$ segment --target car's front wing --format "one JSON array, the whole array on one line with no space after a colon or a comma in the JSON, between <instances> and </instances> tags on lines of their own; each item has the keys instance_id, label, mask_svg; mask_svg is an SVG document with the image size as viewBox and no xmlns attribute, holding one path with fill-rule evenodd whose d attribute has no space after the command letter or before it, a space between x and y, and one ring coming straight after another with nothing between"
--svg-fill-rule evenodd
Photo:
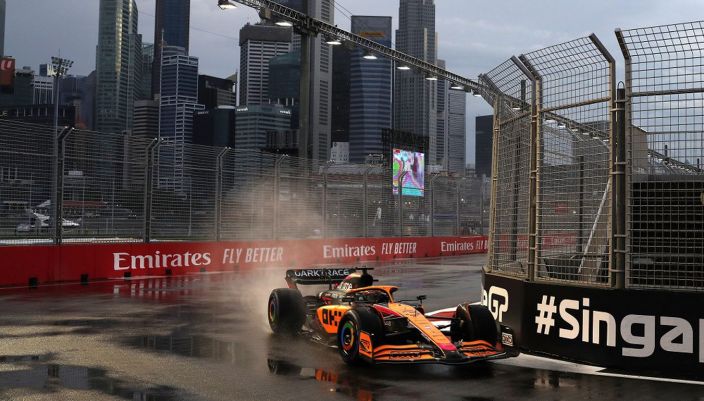
<instances>
[{"instance_id":1,"label":"car's front wing","mask_svg":"<svg viewBox=\"0 0 704 401\"><path fill-rule=\"evenodd\" d=\"M456 365L469 364L481 361L506 358L518 355L518 351L513 349L508 349L501 346L496 347L484 341L463 342L457 347L456 351L446 350L441 353L433 350L431 346L417 345L382 345L374 348L371 354L371 362L378 364L439 364Z\"/></svg>"}]
</instances>

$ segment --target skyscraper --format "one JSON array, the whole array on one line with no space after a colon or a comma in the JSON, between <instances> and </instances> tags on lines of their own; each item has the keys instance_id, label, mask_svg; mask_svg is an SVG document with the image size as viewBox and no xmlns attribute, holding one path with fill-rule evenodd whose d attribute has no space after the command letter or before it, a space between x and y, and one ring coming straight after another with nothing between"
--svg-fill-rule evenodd
<instances>
[{"instance_id":1,"label":"skyscraper","mask_svg":"<svg viewBox=\"0 0 704 401\"><path fill-rule=\"evenodd\" d=\"M34 75L32 84L34 96L32 104L39 105L45 105L54 103L53 94L54 85L54 81L53 77L44 76L38 75Z\"/></svg>"},{"instance_id":2,"label":"skyscraper","mask_svg":"<svg viewBox=\"0 0 704 401\"><path fill-rule=\"evenodd\" d=\"M436 81L428 81L425 76L408 71L400 71L396 74L394 100L394 129L406 131L419 135L429 137L429 148L427 158L428 164L437 164L437 145L436 141L437 117L437 96ZM396 32L396 49L432 64L436 64L437 52L435 26L435 7L434 0L400 0L399 23L399 28Z\"/></svg>"},{"instance_id":3,"label":"skyscraper","mask_svg":"<svg viewBox=\"0 0 704 401\"><path fill-rule=\"evenodd\" d=\"M299 100L300 90L300 51L294 51L283 55L272 58L269 63L269 88L268 97L272 103L281 104L285 106L291 106L297 104Z\"/></svg>"},{"instance_id":4,"label":"skyscraper","mask_svg":"<svg viewBox=\"0 0 704 401\"><path fill-rule=\"evenodd\" d=\"M299 116L300 112L300 51L293 51L293 52L272 58L269 63L269 92L268 97L272 103L282 105L291 108L292 113L291 118L291 130L298 131L300 126Z\"/></svg>"},{"instance_id":5,"label":"skyscraper","mask_svg":"<svg viewBox=\"0 0 704 401\"><path fill-rule=\"evenodd\" d=\"M138 63L141 59L140 55L142 46L138 31L138 12L135 0L100 0L99 29L99 35L96 56L96 130L104 132L121 132L131 129L134 104L141 67Z\"/></svg>"},{"instance_id":6,"label":"skyscraper","mask_svg":"<svg viewBox=\"0 0 704 401\"><path fill-rule=\"evenodd\" d=\"M311 42L311 76L310 115L312 120L308 153L314 160L325 161L329 160L331 141L331 103L332 81L332 48L325 43L322 35L317 36L308 38ZM334 0L308 0L308 16L321 20L330 24L334 24Z\"/></svg>"},{"instance_id":7,"label":"skyscraper","mask_svg":"<svg viewBox=\"0 0 704 401\"><path fill-rule=\"evenodd\" d=\"M352 52L350 66L350 110L349 121L350 162L355 163L363 163L369 154L383 154L382 137L382 130L392 128L392 91L391 87L392 73L392 62L384 57L373 60L364 59L364 51L358 48ZM392 40L392 18L381 16L352 16L352 32L390 48Z\"/></svg>"},{"instance_id":8,"label":"skyscraper","mask_svg":"<svg viewBox=\"0 0 704 401\"><path fill-rule=\"evenodd\" d=\"M134 126L132 131L133 137L150 138L154 138L158 137L159 131L159 102L154 100L139 100L135 102L134 115Z\"/></svg>"},{"instance_id":9,"label":"skyscraper","mask_svg":"<svg viewBox=\"0 0 704 401\"><path fill-rule=\"evenodd\" d=\"M476 148L475 152L476 174L478 176L484 175L491 178L492 170L492 162L493 156L492 152L493 142L493 115L487 115L485 116L476 116Z\"/></svg>"},{"instance_id":10,"label":"skyscraper","mask_svg":"<svg viewBox=\"0 0 704 401\"><path fill-rule=\"evenodd\" d=\"M185 173L185 157L184 144L192 142L193 123L195 111L203 111L205 106L198 104L198 58L188 56L184 48L167 46L162 49L162 63L161 86L159 117L159 138L168 140L172 147L166 154L168 166L173 166L173 170L165 173L160 173L160 182L169 186L173 185L177 189L183 189Z\"/></svg>"},{"instance_id":11,"label":"skyscraper","mask_svg":"<svg viewBox=\"0 0 704 401\"><path fill-rule=\"evenodd\" d=\"M175 46L184 48L187 55L189 51L190 9L190 0L156 0L154 42L154 59L151 82L152 82L152 95L156 95L160 93L160 83L162 52L163 46Z\"/></svg>"},{"instance_id":12,"label":"skyscraper","mask_svg":"<svg viewBox=\"0 0 704 401\"><path fill-rule=\"evenodd\" d=\"M337 147L336 143L345 143L347 152L349 152L350 106L351 99L350 92L351 83L350 68L352 50L345 46L335 46L333 49L333 73L332 84L331 107L331 139L332 147ZM349 154L346 156L349 160Z\"/></svg>"},{"instance_id":13,"label":"skyscraper","mask_svg":"<svg viewBox=\"0 0 704 401\"><path fill-rule=\"evenodd\" d=\"M150 43L143 43L142 48L141 77L142 79L138 95L138 99L143 100L151 100L153 97L152 91L153 83L152 81L153 77L154 55L155 49L155 45Z\"/></svg>"},{"instance_id":14,"label":"skyscraper","mask_svg":"<svg viewBox=\"0 0 704 401\"><path fill-rule=\"evenodd\" d=\"M309 37L311 54L310 83L309 115L311 132L308 133L308 150L304 153L316 160L327 161L330 152L331 138L332 64L332 53L331 46L325 44L323 35L319 35L315 37ZM280 0L279 3L307 14L312 17L330 24L334 24L334 0ZM297 51L300 47L301 38L298 34L293 36L293 49Z\"/></svg>"},{"instance_id":15,"label":"skyscraper","mask_svg":"<svg viewBox=\"0 0 704 401\"><path fill-rule=\"evenodd\" d=\"M70 105L75 107L76 111L76 128L94 130L95 91L96 85L96 74L94 70L87 76L70 76L62 78L60 86L60 103L63 105Z\"/></svg>"},{"instance_id":16,"label":"skyscraper","mask_svg":"<svg viewBox=\"0 0 704 401\"><path fill-rule=\"evenodd\" d=\"M448 94L447 115L448 139L448 149L446 153L448 158L448 171L456 173L460 173L464 172L466 165L466 107L467 95L465 91L449 90Z\"/></svg>"},{"instance_id":17,"label":"skyscraper","mask_svg":"<svg viewBox=\"0 0 704 401\"><path fill-rule=\"evenodd\" d=\"M20 105L25 106L33 104L34 94L33 85L35 74L33 70L29 67L25 66L15 71L13 90L11 93L4 93L0 92L0 106L16 106Z\"/></svg>"},{"instance_id":18,"label":"skyscraper","mask_svg":"<svg viewBox=\"0 0 704 401\"><path fill-rule=\"evenodd\" d=\"M449 171L449 122L448 118L449 114L448 108L449 104L449 99L450 85L448 81L442 80L437 81L437 120L436 143L436 157L437 165L441 166L442 170ZM446 68L446 62L443 60L437 60L437 66L444 69Z\"/></svg>"},{"instance_id":19,"label":"skyscraper","mask_svg":"<svg viewBox=\"0 0 704 401\"><path fill-rule=\"evenodd\" d=\"M291 110L280 105L255 105L251 106L240 106L236 112L235 147L238 151L260 151L267 147L267 139L270 134L274 132L284 132L290 130Z\"/></svg>"},{"instance_id":20,"label":"skyscraper","mask_svg":"<svg viewBox=\"0 0 704 401\"><path fill-rule=\"evenodd\" d=\"M254 105L269 104L269 61L274 57L289 53L291 50L292 28L263 24L247 24L240 31L240 90L239 105Z\"/></svg>"},{"instance_id":21,"label":"skyscraper","mask_svg":"<svg viewBox=\"0 0 704 401\"><path fill-rule=\"evenodd\" d=\"M207 146L226 147L235 148L235 125L236 111L234 106L227 105L225 106L220 106L206 110L196 112L194 120L193 139L193 143Z\"/></svg>"},{"instance_id":22,"label":"skyscraper","mask_svg":"<svg viewBox=\"0 0 704 401\"><path fill-rule=\"evenodd\" d=\"M220 106L228 106L234 108L236 105L236 94L233 89L235 82L230 79L226 79L205 75L198 75L198 103L203 105L206 110L218 108Z\"/></svg>"}]
</instances>

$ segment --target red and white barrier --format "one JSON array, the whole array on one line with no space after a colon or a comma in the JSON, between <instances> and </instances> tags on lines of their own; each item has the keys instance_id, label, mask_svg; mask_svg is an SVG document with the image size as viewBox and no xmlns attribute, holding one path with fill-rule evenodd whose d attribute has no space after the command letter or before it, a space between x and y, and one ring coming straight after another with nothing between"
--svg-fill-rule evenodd
<instances>
[{"instance_id":1,"label":"red and white barrier","mask_svg":"<svg viewBox=\"0 0 704 401\"><path fill-rule=\"evenodd\" d=\"M264 267L304 267L318 265L348 264L409 258L418 258L486 253L488 248L487 238L483 236L468 237L427 237L328 239L266 241L210 242L117 243L113 244L67 244L59 246L18 246L0 247L0 286L26 285L30 283L73 282L126 277L155 276L167 274L177 275L203 271L223 271Z\"/></svg>"}]
</instances>

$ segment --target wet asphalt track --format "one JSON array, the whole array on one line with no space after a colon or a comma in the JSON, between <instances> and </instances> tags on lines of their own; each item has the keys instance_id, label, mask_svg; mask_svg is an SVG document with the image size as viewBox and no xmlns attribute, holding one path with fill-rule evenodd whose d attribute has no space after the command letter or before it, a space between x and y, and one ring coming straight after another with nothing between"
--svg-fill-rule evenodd
<instances>
[{"instance_id":1,"label":"wet asphalt track","mask_svg":"<svg viewBox=\"0 0 704 401\"><path fill-rule=\"evenodd\" d=\"M704 400L704 386L583 374L532 358L465 368L439 366L350 368L343 364L335 351L300 340L281 339L271 335L265 320L266 301L271 288L284 286L282 270L259 270L225 274L202 274L186 277L160 278L44 288L0 291L0 400L128 400L151 401L206 400L576 400L584 399ZM451 306L463 301L479 301L480 268L486 257L480 256L401 262L378 266L375 275L385 283L402 285L397 298L428 294L427 310Z\"/></svg>"}]
</instances>

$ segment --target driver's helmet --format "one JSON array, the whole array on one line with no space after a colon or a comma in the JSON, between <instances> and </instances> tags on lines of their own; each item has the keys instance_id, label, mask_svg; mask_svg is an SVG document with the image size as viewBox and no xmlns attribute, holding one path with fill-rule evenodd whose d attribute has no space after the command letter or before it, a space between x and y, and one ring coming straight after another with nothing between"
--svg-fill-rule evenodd
<instances>
[{"instance_id":1,"label":"driver's helmet","mask_svg":"<svg viewBox=\"0 0 704 401\"><path fill-rule=\"evenodd\" d=\"M344 290L348 290L360 288L368 287L373 285L373 277L369 273L365 272L356 272L349 275L342 281L338 287L338 289Z\"/></svg>"}]
</instances>

